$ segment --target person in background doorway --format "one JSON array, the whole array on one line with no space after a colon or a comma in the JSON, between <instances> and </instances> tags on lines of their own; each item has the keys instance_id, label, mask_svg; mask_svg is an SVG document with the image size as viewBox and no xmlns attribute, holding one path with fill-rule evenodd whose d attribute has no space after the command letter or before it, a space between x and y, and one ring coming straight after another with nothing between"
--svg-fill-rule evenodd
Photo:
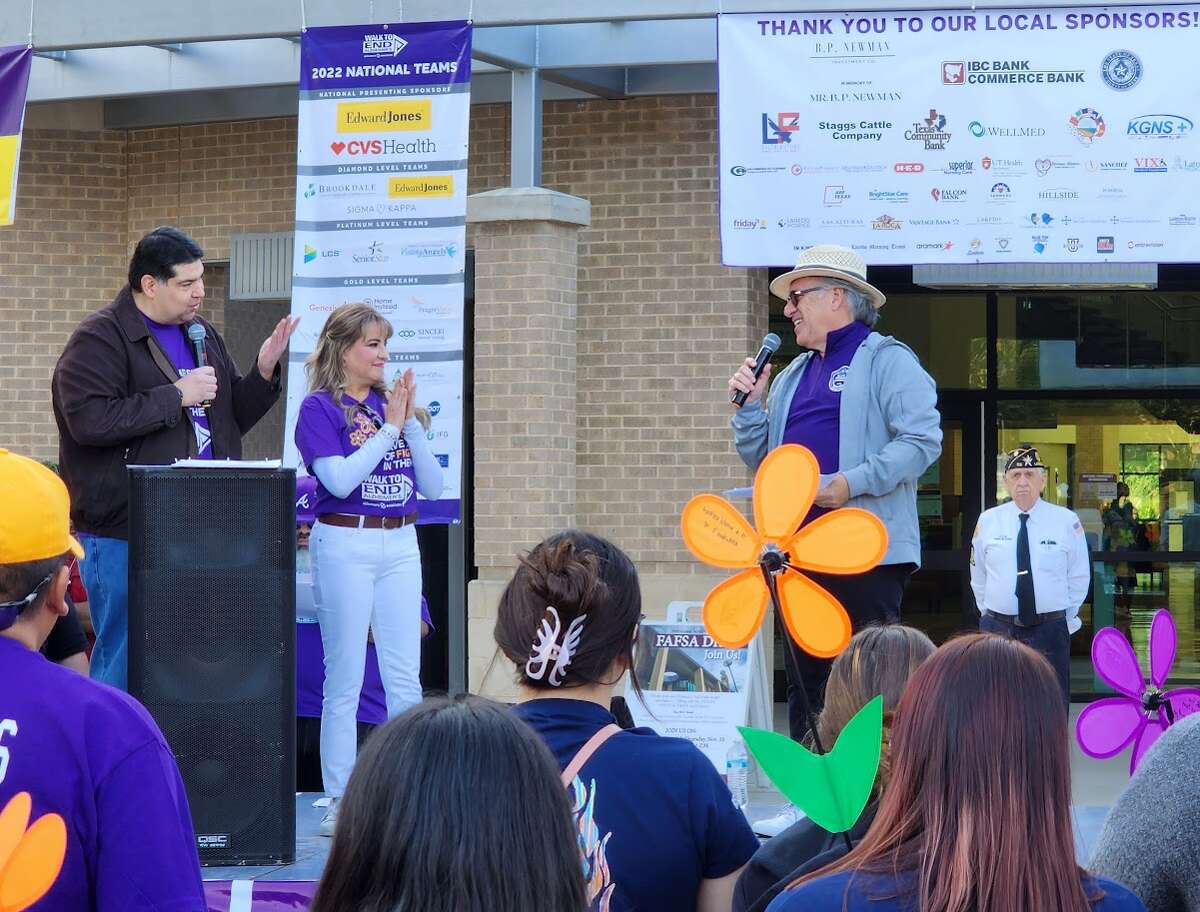
<instances>
[{"instance_id":1,"label":"person in background doorway","mask_svg":"<svg viewBox=\"0 0 1200 912\"><path fill-rule=\"evenodd\" d=\"M1091 564L1083 527L1075 512L1040 499L1048 474L1035 447L1021 446L1007 454L1003 484L1012 499L982 512L973 536L970 563L971 585L980 615L980 630L1020 640L1044 655L1058 677L1064 702L1070 703L1070 636L1083 626L1078 614L1090 586Z\"/></svg>"}]
</instances>

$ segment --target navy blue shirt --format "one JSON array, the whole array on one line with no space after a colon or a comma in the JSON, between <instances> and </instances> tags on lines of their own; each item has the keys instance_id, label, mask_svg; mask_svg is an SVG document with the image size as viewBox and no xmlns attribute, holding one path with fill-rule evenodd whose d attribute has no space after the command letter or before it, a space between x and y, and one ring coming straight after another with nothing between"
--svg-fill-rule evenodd
<instances>
[{"instance_id":1,"label":"navy blue shirt","mask_svg":"<svg viewBox=\"0 0 1200 912\"><path fill-rule=\"evenodd\" d=\"M844 872L816 879L779 895L768 907L767 912L870 912L918 912L914 898L910 895L883 899L896 891L896 882L894 878L884 875ZM1140 899L1124 886L1102 878L1090 878L1084 881L1084 890L1089 894L1097 890L1104 892L1104 898L1092 906L1093 912L1146 912L1146 908Z\"/></svg>"},{"instance_id":2,"label":"navy blue shirt","mask_svg":"<svg viewBox=\"0 0 1200 912\"><path fill-rule=\"evenodd\" d=\"M865 324L855 321L846 326L827 334L825 355L813 351L804 369L793 396L782 440L783 444L800 444L812 451L817 460L822 474L832 474L839 471L840 411L841 395L853 356L872 330ZM828 510L814 506L807 517L810 521Z\"/></svg>"},{"instance_id":3,"label":"navy blue shirt","mask_svg":"<svg viewBox=\"0 0 1200 912\"><path fill-rule=\"evenodd\" d=\"M607 893L610 912L694 912L700 881L728 876L743 866L760 845L711 762L688 740L663 737L644 727L615 734L585 764L570 791L594 908L600 908ZM563 769L596 731L616 720L602 706L586 701L545 698L518 705L514 711L543 737Z\"/></svg>"}]
</instances>

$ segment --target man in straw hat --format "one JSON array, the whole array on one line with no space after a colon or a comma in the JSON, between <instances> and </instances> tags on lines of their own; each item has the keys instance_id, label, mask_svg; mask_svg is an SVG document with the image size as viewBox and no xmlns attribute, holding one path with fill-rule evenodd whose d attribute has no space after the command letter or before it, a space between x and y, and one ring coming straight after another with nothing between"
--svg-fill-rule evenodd
<instances>
[{"instance_id":1,"label":"man in straw hat","mask_svg":"<svg viewBox=\"0 0 1200 912\"><path fill-rule=\"evenodd\" d=\"M1091 576L1090 558L1082 524L1074 512L1041 499L1048 473L1035 447L1020 446L1006 454L1004 485L1011 499L983 512L972 536L971 584L980 614L980 630L1020 640L1044 655L1057 673L1065 702L1070 702L1070 635L1080 629L1079 609L1087 595Z\"/></svg>"},{"instance_id":2,"label":"man in straw hat","mask_svg":"<svg viewBox=\"0 0 1200 912\"><path fill-rule=\"evenodd\" d=\"M771 372L770 364L756 382L751 358L729 380L729 393L748 392L745 405L735 410L731 423L738 452L749 467L755 470L770 449L783 444L803 444L815 454L824 479L809 519L846 504L870 510L883 520L889 535L889 548L880 567L856 578L811 574L846 606L856 630L867 624L897 620L906 580L919 564L920 544L915 495L918 477L940 456L941 434L935 385L908 346L872 331L886 296L867 281L865 261L849 248L820 244L800 253L796 268L771 281L770 292L785 301L784 313L793 323L796 340L806 351L781 372L762 405ZM809 657L790 644L787 660L791 736L799 738L808 730L800 708L798 688L803 686L813 707L819 707L830 662Z\"/></svg>"},{"instance_id":3,"label":"man in straw hat","mask_svg":"<svg viewBox=\"0 0 1200 912\"><path fill-rule=\"evenodd\" d=\"M189 912L207 909L187 799L172 753L146 710L127 694L49 661L37 652L56 622L68 612L65 601L70 561L85 555L69 528L69 498L62 480L39 463L0 448L0 671L0 811L24 831L22 808L32 828L54 828L56 814L66 835L61 868L35 909L107 912L156 909ZM26 908L19 899L20 862L13 862L0 878L16 891L16 905L3 908ZM52 867L53 858L27 857L25 870L37 861Z\"/></svg>"}]
</instances>

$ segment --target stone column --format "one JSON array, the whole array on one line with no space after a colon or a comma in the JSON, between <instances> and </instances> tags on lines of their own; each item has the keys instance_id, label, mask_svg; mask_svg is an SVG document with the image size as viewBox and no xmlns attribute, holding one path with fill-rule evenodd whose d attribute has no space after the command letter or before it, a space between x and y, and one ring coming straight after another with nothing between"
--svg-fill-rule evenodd
<instances>
[{"instance_id":1,"label":"stone column","mask_svg":"<svg viewBox=\"0 0 1200 912\"><path fill-rule=\"evenodd\" d=\"M590 223L590 202L541 187L503 188L469 197L467 221L473 228L475 255L475 353L474 360L475 468L474 485L475 559L480 575L468 587L468 685L471 691L502 698L512 695L512 665L496 654L493 632L499 595L514 567L517 553L530 548L552 532L575 525L577 515L576 320L579 229Z\"/></svg>"}]
</instances>

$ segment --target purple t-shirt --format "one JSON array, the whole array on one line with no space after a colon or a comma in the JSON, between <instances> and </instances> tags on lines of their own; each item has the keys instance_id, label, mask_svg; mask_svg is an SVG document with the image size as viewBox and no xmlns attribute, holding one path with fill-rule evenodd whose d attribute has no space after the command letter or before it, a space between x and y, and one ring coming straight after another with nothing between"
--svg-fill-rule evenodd
<instances>
[{"instance_id":1,"label":"purple t-shirt","mask_svg":"<svg viewBox=\"0 0 1200 912\"><path fill-rule=\"evenodd\" d=\"M856 321L827 335L825 355L814 351L809 359L793 396L782 443L803 445L814 453L822 475L839 472L840 400L852 358L871 330L863 323ZM813 505L805 522L829 511Z\"/></svg>"},{"instance_id":2,"label":"purple t-shirt","mask_svg":"<svg viewBox=\"0 0 1200 912\"><path fill-rule=\"evenodd\" d=\"M349 425L344 409L335 403L327 390L310 393L301 404L295 434L295 442L305 464L311 473L313 460L328 456L350 456L378 432L384 422L385 402L378 392L371 390L362 404L343 394L343 404L355 407ZM417 510L416 485L412 457L407 441L401 436L397 444L347 498L339 498L327 490L318 478L315 514L342 513L368 515L403 516Z\"/></svg>"},{"instance_id":3,"label":"purple t-shirt","mask_svg":"<svg viewBox=\"0 0 1200 912\"><path fill-rule=\"evenodd\" d=\"M195 354L190 345L182 326L161 324L142 314L147 327L163 349L171 363L181 376L185 376L197 367ZM198 458L213 458L210 425L204 409L199 406L191 406L186 409L191 418L197 440Z\"/></svg>"},{"instance_id":4,"label":"purple t-shirt","mask_svg":"<svg viewBox=\"0 0 1200 912\"><path fill-rule=\"evenodd\" d=\"M126 694L54 664L10 638L0 637L0 786L0 809L21 791L32 794L32 821L48 813L58 813L66 823L67 844L63 868L47 894L30 908L35 911L80 910L102 912L205 912L206 908L187 797L173 757L158 728L143 707Z\"/></svg>"}]
</instances>

